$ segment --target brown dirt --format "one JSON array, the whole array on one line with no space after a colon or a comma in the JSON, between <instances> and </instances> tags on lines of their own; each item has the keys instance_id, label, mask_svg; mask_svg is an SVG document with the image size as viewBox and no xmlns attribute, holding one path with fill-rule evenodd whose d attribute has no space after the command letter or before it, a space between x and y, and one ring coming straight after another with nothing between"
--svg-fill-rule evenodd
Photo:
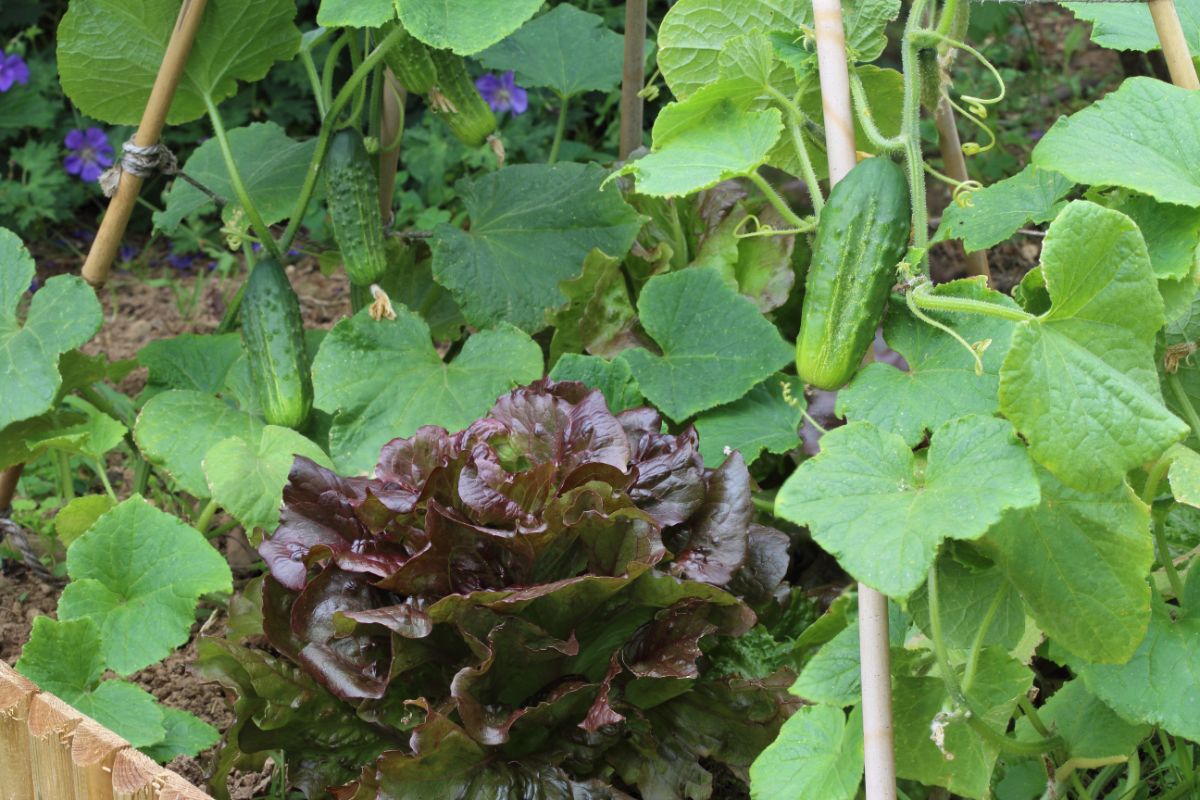
<instances>
[{"instance_id":1,"label":"brown dirt","mask_svg":"<svg viewBox=\"0 0 1200 800\"><path fill-rule=\"evenodd\" d=\"M38 616L47 615L53 618L60 589L42 582L23 567L13 565L10 570L0 573L0 659L11 665L20 657L22 648L27 639L34 619Z\"/></svg>"}]
</instances>

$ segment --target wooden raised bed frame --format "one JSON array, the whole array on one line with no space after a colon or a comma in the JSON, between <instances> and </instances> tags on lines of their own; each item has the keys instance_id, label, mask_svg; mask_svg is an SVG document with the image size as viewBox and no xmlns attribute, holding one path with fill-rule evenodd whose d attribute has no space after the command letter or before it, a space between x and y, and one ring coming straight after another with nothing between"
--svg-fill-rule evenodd
<instances>
[{"instance_id":1,"label":"wooden raised bed frame","mask_svg":"<svg viewBox=\"0 0 1200 800\"><path fill-rule=\"evenodd\" d=\"M113 733L53 695L42 690L0 660L0 800L213 800L210 796L174 773L160 766Z\"/></svg>"}]
</instances>

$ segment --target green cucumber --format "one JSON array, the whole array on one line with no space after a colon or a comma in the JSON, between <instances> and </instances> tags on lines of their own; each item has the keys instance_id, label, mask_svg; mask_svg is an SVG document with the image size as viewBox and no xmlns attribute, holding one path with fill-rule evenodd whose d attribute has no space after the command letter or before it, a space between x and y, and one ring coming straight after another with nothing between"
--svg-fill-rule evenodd
<instances>
[{"instance_id":1,"label":"green cucumber","mask_svg":"<svg viewBox=\"0 0 1200 800\"><path fill-rule=\"evenodd\" d=\"M804 382L825 390L837 390L851 379L872 343L891 287L895 280L895 268L906 252L910 229L910 203L907 181L900 167L885 157L872 157L858 164L834 187L820 218L807 277L796 354L797 373Z\"/></svg>"},{"instance_id":2,"label":"green cucumber","mask_svg":"<svg viewBox=\"0 0 1200 800\"><path fill-rule=\"evenodd\" d=\"M338 244L348 276L353 284L368 286L387 270L382 223L379 208L378 179L359 132L349 127L335 134L329 145L324 164L324 179L327 205L333 234Z\"/></svg>"},{"instance_id":3,"label":"green cucumber","mask_svg":"<svg viewBox=\"0 0 1200 800\"><path fill-rule=\"evenodd\" d=\"M468 72L463 58L447 50L433 50L431 54L437 71L438 83L436 89L437 96L433 105L438 117L444 121L456 138L470 146L482 146L496 128L496 119L489 105L481 96Z\"/></svg>"},{"instance_id":4,"label":"green cucumber","mask_svg":"<svg viewBox=\"0 0 1200 800\"><path fill-rule=\"evenodd\" d=\"M429 92L437 83L438 74L428 47L404 30L398 21L393 21L382 28L381 35L385 36L395 29L399 29L403 31L398 42L385 53L384 58L386 65L391 69L397 80L408 92L423 95Z\"/></svg>"},{"instance_id":5,"label":"green cucumber","mask_svg":"<svg viewBox=\"0 0 1200 800\"><path fill-rule=\"evenodd\" d=\"M299 301L281 265L272 258L264 258L256 264L247 283L241 309L242 322L241 339L265 420L270 424L299 429L307 420L312 407L313 391Z\"/></svg>"}]
</instances>

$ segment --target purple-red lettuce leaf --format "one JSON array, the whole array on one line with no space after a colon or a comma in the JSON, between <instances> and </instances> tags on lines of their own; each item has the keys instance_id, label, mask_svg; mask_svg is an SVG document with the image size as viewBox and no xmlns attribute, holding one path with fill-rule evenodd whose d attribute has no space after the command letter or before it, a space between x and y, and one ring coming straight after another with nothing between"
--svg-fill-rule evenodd
<instances>
[{"instance_id":1,"label":"purple-red lettuce leaf","mask_svg":"<svg viewBox=\"0 0 1200 800\"><path fill-rule=\"evenodd\" d=\"M725 771L738 777L784 721L787 684L713 679L706 651L753 628L757 617L743 599L766 605L779 591L788 567L788 536L754 522L751 476L736 453L716 470L705 470L693 429L665 433L661 415L649 408L611 414L601 394L578 383L542 381L502 396L488 415L455 434L430 426L384 445L373 476L348 479L298 458L284 493L282 523L260 548L271 574L261 583L262 631L283 659L231 650L243 661L299 678L278 702L314 697L320 712L345 716L352 732L377 734L369 747L354 738L323 767L320 750L272 730L291 730L292 717L226 653L224 682L240 694L238 748L284 749L289 764L302 765L307 787L338 777L337 797L625 798L632 785L645 797L704 800L711 790L710 762L727 762Z\"/></svg>"}]
</instances>

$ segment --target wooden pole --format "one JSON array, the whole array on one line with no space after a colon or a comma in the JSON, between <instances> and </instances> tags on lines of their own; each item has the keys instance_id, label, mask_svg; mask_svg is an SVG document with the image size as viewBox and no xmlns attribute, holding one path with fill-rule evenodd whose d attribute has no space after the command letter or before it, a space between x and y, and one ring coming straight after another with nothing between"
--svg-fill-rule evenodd
<instances>
[{"instance_id":1,"label":"wooden pole","mask_svg":"<svg viewBox=\"0 0 1200 800\"><path fill-rule=\"evenodd\" d=\"M1174 0L1149 0L1148 5L1161 44L1164 57L1173 83L1183 88L1195 90L1200 89L1200 83L1177 12Z\"/></svg>"},{"instance_id":2,"label":"wooden pole","mask_svg":"<svg viewBox=\"0 0 1200 800\"><path fill-rule=\"evenodd\" d=\"M943 97L939 101L934 117L938 133L939 147L943 160L946 176L960 182L968 180L965 158L961 148L961 142L955 121L954 110L947 98ZM968 275L977 276L982 275L991 280L986 249L967 253L964 249Z\"/></svg>"},{"instance_id":3,"label":"wooden pole","mask_svg":"<svg viewBox=\"0 0 1200 800\"><path fill-rule=\"evenodd\" d=\"M859 622L866 800L894 800L897 796L893 742L887 597L861 582L858 587ZM813 0L814 24L831 186L841 180L855 165L857 160L841 4L840 0Z\"/></svg>"},{"instance_id":4,"label":"wooden pole","mask_svg":"<svg viewBox=\"0 0 1200 800\"><path fill-rule=\"evenodd\" d=\"M150 147L157 144L202 16L207 0L184 0L134 140L139 147ZM112 263L118 251L143 182L143 178L126 171L121 174L117 190L111 201L83 266L82 275L92 286L99 288L107 282Z\"/></svg>"},{"instance_id":5,"label":"wooden pole","mask_svg":"<svg viewBox=\"0 0 1200 800\"><path fill-rule=\"evenodd\" d=\"M633 150L642 145L644 121L644 104L640 93L644 87L645 77L645 46L647 19L647 0L627 0L625 5L624 62L620 108L620 159L625 161Z\"/></svg>"}]
</instances>

